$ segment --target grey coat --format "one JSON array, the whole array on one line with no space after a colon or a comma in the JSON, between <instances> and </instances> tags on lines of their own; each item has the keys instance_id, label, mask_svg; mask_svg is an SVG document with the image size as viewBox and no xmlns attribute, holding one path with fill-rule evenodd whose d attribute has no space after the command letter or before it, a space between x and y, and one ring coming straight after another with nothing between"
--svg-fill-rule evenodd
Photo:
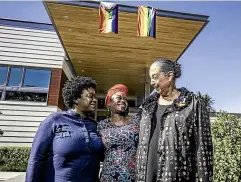
<instances>
[{"instance_id":1,"label":"grey coat","mask_svg":"<svg viewBox=\"0 0 241 182\"><path fill-rule=\"evenodd\" d=\"M193 182L197 181L204 182L211 182L213 174L213 151L211 135L209 115L203 102L199 97L183 88L179 89L181 93L178 99L175 100L172 105L168 106L161 119L161 125L159 135L157 155L158 153L158 161L157 182ZM146 182L146 176L148 159L149 143L157 122L155 117L159 95L158 93L154 93L146 99L137 116L140 121L139 145L137 150L136 169L136 182Z\"/></svg>"}]
</instances>

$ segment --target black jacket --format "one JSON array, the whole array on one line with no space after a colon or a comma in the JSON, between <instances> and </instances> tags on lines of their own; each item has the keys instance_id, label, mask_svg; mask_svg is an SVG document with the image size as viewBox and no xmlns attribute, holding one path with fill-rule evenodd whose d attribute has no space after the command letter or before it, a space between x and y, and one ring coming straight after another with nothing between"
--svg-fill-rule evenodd
<instances>
[{"instance_id":1,"label":"black jacket","mask_svg":"<svg viewBox=\"0 0 241 182\"><path fill-rule=\"evenodd\" d=\"M168 106L161 119L161 125L159 135L157 155L158 153L158 161L157 182L195 182L196 180L202 182L211 182L213 174L213 150L211 134L209 114L206 109L205 105L199 97L183 88L179 89L181 93L178 99L175 100L172 105ZM154 93L146 99L139 112L137 115L140 121L140 127L139 144L137 152L136 169L137 176L136 181L139 182L146 182L146 175L148 159L149 144L157 121L155 116L157 108L157 102L159 97L159 93Z\"/></svg>"}]
</instances>

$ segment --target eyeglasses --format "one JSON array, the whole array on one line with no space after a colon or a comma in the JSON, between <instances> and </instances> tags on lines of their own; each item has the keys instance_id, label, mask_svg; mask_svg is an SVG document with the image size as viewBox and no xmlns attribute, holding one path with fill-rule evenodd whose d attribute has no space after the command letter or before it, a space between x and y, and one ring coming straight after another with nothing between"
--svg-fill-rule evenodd
<instances>
[{"instance_id":1,"label":"eyeglasses","mask_svg":"<svg viewBox=\"0 0 241 182\"><path fill-rule=\"evenodd\" d=\"M158 72L157 73L152 75L151 78L152 80L157 81L161 73L161 72L162 71Z\"/></svg>"},{"instance_id":2,"label":"eyeglasses","mask_svg":"<svg viewBox=\"0 0 241 182\"><path fill-rule=\"evenodd\" d=\"M127 98L126 96L116 95L118 96L114 95L113 95L111 99L115 101L118 101L125 100L126 102Z\"/></svg>"},{"instance_id":3,"label":"eyeglasses","mask_svg":"<svg viewBox=\"0 0 241 182\"><path fill-rule=\"evenodd\" d=\"M157 73L152 75L151 78L152 80L157 81L159 77L161 74L165 76L166 75L170 72L166 73L162 71L161 71Z\"/></svg>"}]
</instances>

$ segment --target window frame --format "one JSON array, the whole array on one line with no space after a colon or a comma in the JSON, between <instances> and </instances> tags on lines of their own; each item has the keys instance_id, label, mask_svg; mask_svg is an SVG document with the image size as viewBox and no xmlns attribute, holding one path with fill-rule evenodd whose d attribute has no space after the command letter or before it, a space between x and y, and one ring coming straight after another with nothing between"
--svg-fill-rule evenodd
<instances>
[{"instance_id":1,"label":"window frame","mask_svg":"<svg viewBox=\"0 0 241 182\"><path fill-rule=\"evenodd\" d=\"M46 93L47 95L46 102L37 102L36 100L36 103L43 103L47 104L49 95L49 90L51 81L52 69L50 68L46 68L32 67L26 66L4 65L0 65L0 66L5 67L7 67L7 72L6 79L4 85L0 85L0 90L2 90L2 94L0 98L0 101L5 101L6 93L8 91L14 91L34 93ZM48 88L38 87L27 87L23 85L26 71L26 69L39 70L46 70L50 71L50 75L48 83ZM21 80L19 86L7 86L8 84L11 72L11 68L22 68L23 70L21 76ZM21 101L13 100L15 102L25 102L25 101ZM13 101L11 100L6 100L10 102ZM35 102L33 101L27 101L28 102Z\"/></svg>"}]
</instances>

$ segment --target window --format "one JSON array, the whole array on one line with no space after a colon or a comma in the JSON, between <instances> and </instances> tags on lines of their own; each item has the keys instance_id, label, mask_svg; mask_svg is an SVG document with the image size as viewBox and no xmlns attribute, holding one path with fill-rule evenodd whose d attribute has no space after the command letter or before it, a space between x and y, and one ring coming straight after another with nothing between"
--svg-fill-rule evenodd
<instances>
[{"instance_id":1,"label":"window","mask_svg":"<svg viewBox=\"0 0 241 182\"><path fill-rule=\"evenodd\" d=\"M48 94L49 88L49 84L51 75L51 71L46 69L37 69L21 67L4 67L0 66L0 77L1 75L0 84L0 100L19 101L45 102L47 101Z\"/></svg>"},{"instance_id":2,"label":"window","mask_svg":"<svg viewBox=\"0 0 241 182\"><path fill-rule=\"evenodd\" d=\"M21 82L22 75L23 71L23 68L10 68L10 75L9 80L7 85L10 86L20 86Z\"/></svg>"},{"instance_id":3,"label":"window","mask_svg":"<svg viewBox=\"0 0 241 182\"><path fill-rule=\"evenodd\" d=\"M136 107L136 101L134 100L128 100L128 106L131 107Z\"/></svg>"},{"instance_id":4,"label":"window","mask_svg":"<svg viewBox=\"0 0 241 182\"><path fill-rule=\"evenodd\" d=\"M106 109L105 103L105 99L100 99L102 98L98 99L98 109Z\"/></svg>"},{"instance_id":5,"label":"window","mask_svg":"<svg viewBox=\"0 0 241 182\"><path fill-rule=\"evenodd\" d=\"M6 81L7 75L8 67L0 66L0 85L4 85Z\"/></svg>"},{"instance_id":6,"label":"window","mask_svg":"<svg viewBox=\"0 0 241 182\"><path fill-rule=\"evenodd\" d=\"M0 99L1 101L2 93L4 91L0 90Z\"/></svg>"},{"instance_id":7,"label":"window","mask_svg":"<svg viewBox=\"0 0 241 182\"><path fill-rule=\"evenodd\" d=\"M22 86L27 87L38 87L47 88L49 87L49 83L50 75L51 74L49 70L44 70L30 69L26 69L25 74L24 81L24 85ZM36 83L36 79L32 79L34 78L38 78L38 80Z\"/></svg>"}]
</instances>

